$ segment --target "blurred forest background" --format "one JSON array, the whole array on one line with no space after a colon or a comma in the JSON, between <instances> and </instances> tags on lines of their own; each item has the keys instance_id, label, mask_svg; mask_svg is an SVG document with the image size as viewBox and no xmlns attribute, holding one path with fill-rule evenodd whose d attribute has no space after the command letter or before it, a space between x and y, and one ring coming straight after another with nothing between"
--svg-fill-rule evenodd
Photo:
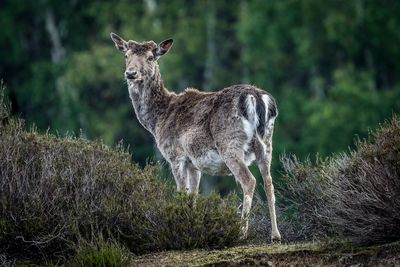
<instances>
[{"instance_id":1,"label":"blurred forest background","mask_svg":"<svg viewBox=\"0 0 400 267\"><path fill-rule=\"evenodd\" d=\"M126 39L160 41L171 37L176 42L169 54L159 60L162 76L166 87L177 93L190 86L206 91L218 90L233 84L249 83L269 91L278 100L279 116L275 125L273 170L277 173L280 168L279 156L285 153L295 153L300 159L318 154L322 157L348 149L356 136L363 138L383 120L400 111L400 0L383 0L323 1L315 0L193 1L189 0L99 1L88 0L46 1L2 0L0 4L0 78L6 86L13 112L26 119L28 127L34 123L39 130L82 135L89 139L101 139L111 146L123 139L125 144L130 146L134 161L143 166L150 160L160 159L151 136L137 121L128 95L127 86L123 79L124 56L116 51L109 35L112 30ZM212 188L224 193L236 187L233 179L221 177L217 179L202 178L202 191L208 193Z\"/></svg>"}]
</instances>

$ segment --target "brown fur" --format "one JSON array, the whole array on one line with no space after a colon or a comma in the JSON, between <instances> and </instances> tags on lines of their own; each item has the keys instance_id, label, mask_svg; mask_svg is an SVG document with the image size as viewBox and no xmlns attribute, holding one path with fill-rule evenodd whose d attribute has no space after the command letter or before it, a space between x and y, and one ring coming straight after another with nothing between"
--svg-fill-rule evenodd
<instances>
[{"instance_id":1,"label":"brown fur","mask_svg":"<svg viewBox=\"0 0 400 267\"><path fill-rule=\"evenodd\" d=\"M272 240L280 240L280 235L276 223L274 190L270 173L272 146L272 137L274 121L277 115L276 103L272 96L266 92L251 85L236 85L228 87L218 92L206 93L190 88L179 94L171 93L165 88L160 75L157 59L171 48L173 40L167 40L157 45L152 41L141 43L133 41L126 42L120 37L112 33L111 36L117 48L126 54L126 72L129 94L137 116L140 122L154 137L161 153L170 164L177 186L178 190L187 190L191 192L198 192L201 171L212 175L223 174L232 174L242 187L244 196L242 216L246 218L251 206L255 185L255 179L247 167L255 160L264 179L264 187L267 195L272 225ZM248 226L247 222L243 230L246 236Z\"/></svg>"}]
</instances>

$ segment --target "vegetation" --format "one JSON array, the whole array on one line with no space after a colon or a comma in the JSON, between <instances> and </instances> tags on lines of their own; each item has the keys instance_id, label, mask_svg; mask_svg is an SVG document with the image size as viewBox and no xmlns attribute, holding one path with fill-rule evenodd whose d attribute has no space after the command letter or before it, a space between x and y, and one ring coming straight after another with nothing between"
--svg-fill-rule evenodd
<instances>
[{"instance_id":1,"label":"vegetation","mask_svg":"<svg viewBox=\"0 0 400 267\"><path fill-rule=\"evenodd\" d=\"M330 186L327 191L328 200L332 203L332 222L345 230L345 235L351 237L354 241L371 242L384 242L400 239L400 200L398 196L400 195L400 118L396 116L371 135L371 142L360 142L357 146L357 151L351 154L347 162L338 168L337 176L331 176Z\"/></svg>"},{"instance_id":2,"label":"vegetation","mask_svg":"<svg viewBox=\"0 0 400 267\"><path fill-rule=\"evenodd\" d=\"M235 265L256 263L275 264L283 259L294 264L299 256L308 264L331 264L336 260L350 265L359 261L373 266L381 257L386 265L398 265L399 243L362 248L355 247L355 243L374 244L399 240L400 210L400 118L400 89L400 2L395 0L377 1L295 1L285 0L271 1L255 0L211 1L156 0L136 1L27 1L7 0L0 3L0 23L3 27L0 36L0 77L8 87L7 96L10 101L5 104L4 91L0 91L0 265L12 265L15 258L74 265L125 265L132 255L171 249L218 248L238 244L241 225L237 209L240 204L235 195L223 199L216 194L207 197L179 194L160 175L159 165L146 164L161 157L154 148L154 141L135 118L122 77L124 60L109 39L109 33L113 31L128 39L160 41L170 37L175 39L173 50L159 62L164 81L169 89L178 92L189 86L211 92L236 83L251 83L272 93L278 102L279 112L274 134L273 176L277 194L278 223L286 242L315 241L319 243L272 246L247 246L218 251L169 252L134 258L135 263L157 262L175 263L179 260L191 261L195 264ZM269 214L261 193L252 210L249 244L264 243L270 236ZM224 195L237 186L232 178L202 179L201 190L205 196L215 189ZM340 242L326 245L320 242L325 239L348 240L353 244ZM379 127L379 123L392 116L391 120ZM80 131L79 138L71 135ZM360 141L353 143L355 134ZM27 119L25 123L15 115ZM120 139L130 146L125 148ZM252 169L259 180L259 173Z\"/></svg>"},{"instance_id":3,"label":"vegetation","mask_svg":"<svg viewBox=\"0 0 400 267\"><path fill-rule=\"evenodd\" d=\"M61 138L50 134L40 135L33 129L28 132L23 129L23 121L10 117L1 102L0 149L0 250L13 257L39 258L61 258L78 253L77 261L88 265L90 261L105 260L124 260L117 247L126 248L135 253L140 253L168 249L217 248L231 246L237 243L241 234L241 220L238 214L236 197L222 199L215 194L208 197L180 194L176 193L174 188L160 179L158 175L158 167L149 165L144 170L131 163L131 155L120 145L114 148L107 147L99 142L93 142L80 138Z\"/></svg>"},{"instance_id":4,"label":"vegetation","mask_svg":"<svg viewBox=\"0 0 400 267\"><path fill-rule=\"evenodd\" d=\"M397 115L370 134L369 140L358 141L355 150L324 159L318 159L314 165L310 161L300 162L294 157L284 157L282 162L286 172L283 177L285 186L278 190L281 194L279 204L284 219L283 223L289 240L300 240L321 239L321 237L336 237L349 238L354 241L371 243L384 242L400 239L400 233L398 225L400 224L400 205L399 201L400 189L400 120Z\"/></svg>"},{"instance_id":5,"label":"vegetation","mask_svg":"<svg viewBox=\"0 0 400 267\"><path fill-rule=\"evenodd\" d=\"M184 252L171 251L151 254L138 257L133 260L133 265L140 266L151 266L155 265L172 266L360 266L399 266L400 260L398 256L400 252L400 243L396 242L384 245L367 246L355 247L348 243L338 242L334 243L308 242L307 243L284 245L255 245L241 246L220 250L214 250L210 251L202 250L196 250Z\"/></svg>"},{"instance_id":6,"label":"vegetation","mask_svg":"<svg viewBox=\"0 0 400 267\"><path fill-rule=\"evenodd\" d=\"M222 200L216 193L207 197L176 193L175 189L158 177L159 168L149 165L143 170L131 163L131 157L121 144L114 148L80 138L62 138L49 134L38 134L35 130L25 131L21 120L10 115L1 90L0 129L0 245L1 251L0 260L5 264L16 258L57 261L72 257L67 263L73 266L123 266L131 261L132 252L138 254L163 250L177 250L199 248L220 248L239 244L241 224L238 213L238 199L233 195ZM342 239L366 243L378 243L400 240L398 228L400 215L398 199L400 192L400 118L395 116L371 134L368 140L358 141L354 151L318 160L313 164L310 160L302 162L293 156L282 157L285 172L282 178L285 186L279 188L278 217L285 241L300 241ZM251 217L250 238L245 242L249 244L264 243L269 238L270 224L265 203L257 198ZM277 253L296 258L298 245L286 250L284 246L280 246ZM251 257L262 261L268 253L275 261L274 251L263 251L264 247ZM240 264L247 261L244 254L238 256L239 261L226 259L230 263ZM311 252L309 260L316 260L316 256ZM322 248L323 253L333 247ZM316 250L321 251L319 244Z\"/></svg>"},{"instance_id":7,"label":"vegetation","mask_svg":"<svg viewBox=\"0 0 400 267\"><path fill-rule=\"evenodd\" d=\"M100 238L97 242L87 243L79 246L76 250L76 255L70 260L68 265L75 267L84 267L115 266L113 267L122 266L129 266L131 259L131 254L125 247L121 247L118 243L106 242Z\"/></svg>"},{"instance_id":8,"label":"vegetation","mask_svg":"<svg viewBox=\"0 0 400 267\"><path fill-rule=\"evenodd\" d=\"M130 147L134 161L144 167L149 158L158 158L152 137L140 126L133 113L123 78L124 57L116 51L108 35L113 31L128 39L161 41L170 37L175 39L173 50L160 61L164 82L169 89L179 92L189 86L211 91L236 83L251 83L272 93L276 97L280 113L275 126L273 164L274 176L279 184L279 156L284 153L294 154L301 160L318 153L322 157L346 150L356 135L363 138L383 120L400 111L399 49L400 45L400 2L396 0L348 1L269 1L257 0L211 1L194 1L172 0L167 2L154 0L138 1L67 1L63 3L48 1L36 2L7 0L0 3L0 19L3 29L0 38L0 75L8 87L13 114L20 114L28 121L27 125L36 124L39 132L49 131L62 133L82 131L83 136L90 139L102 139L107 145L113 145L123 139ZM203 179L201 187L203 192L208 193L214 189L223 193L231 191L236 185L232 178L220 179Z\"/></svg>"}]
</instances>

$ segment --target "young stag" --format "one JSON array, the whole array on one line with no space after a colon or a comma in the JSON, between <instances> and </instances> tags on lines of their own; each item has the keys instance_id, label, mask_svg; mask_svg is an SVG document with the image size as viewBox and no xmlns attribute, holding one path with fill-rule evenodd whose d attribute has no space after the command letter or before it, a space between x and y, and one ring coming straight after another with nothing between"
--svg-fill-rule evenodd
<instances>
[{"instance_id":1,"label":"young stag","mask_svg":"<svg viewBox=\"0 0 400 267\"><path fill-rule=\"evenodd\" d=\"M247 216L250 210L256 182L248 167L252 162L256 162L262 174L267 197L272 226L272 241L279 241L281 237L277 227L276 218L274 189L270 171L272 147L272 138L274 122L277 115L277 108L274 98L266 92L251 85L236 85L228 87L218 92L203 92L190 88L179 94L168 91L162 81L157 60L169 51L174 41L169 39L157 44L152 41L146 42L126 41L112 32L111 37L118 50L125 54L126 62L126 69L124 74L127 81L129 94L136 114L139 121L154 137L160 152L169 163L178 189L197 193L202 172L212 175L232 174L242 187L244 197L242 212L242 217L247 220L243 230L244 237L247 233L248 223Z\"/></svg>"}]
</instances>

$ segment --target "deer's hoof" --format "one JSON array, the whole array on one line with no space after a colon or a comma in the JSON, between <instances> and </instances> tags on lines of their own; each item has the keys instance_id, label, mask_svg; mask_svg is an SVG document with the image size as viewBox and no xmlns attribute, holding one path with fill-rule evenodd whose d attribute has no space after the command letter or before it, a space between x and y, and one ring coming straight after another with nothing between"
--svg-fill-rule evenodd
<instances>
[{"instance_id":1,"label":"deer's hoof","mask_svg":"<svg viewBox=\"0 0 400 267\"><path fill-rule=\"evenodd\" d=\"M280 244L281 242L281 236L278 232L278 234L272 235L271 239L271 243L273 243Z\"/></svg>"}]
</instances>

